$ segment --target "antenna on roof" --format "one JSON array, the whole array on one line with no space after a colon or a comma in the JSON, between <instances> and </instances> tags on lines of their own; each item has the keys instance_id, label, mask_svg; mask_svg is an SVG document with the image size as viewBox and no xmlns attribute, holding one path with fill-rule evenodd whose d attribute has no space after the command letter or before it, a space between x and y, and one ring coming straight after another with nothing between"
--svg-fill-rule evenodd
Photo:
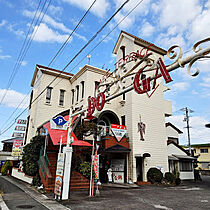
<instances>
[{"instance_id":1,"label":"antenna on roof","mask_svg":"<svg viewBox=\"0 0 210 210\"><path fill-rule=\"evenodd\" d=\"M88 61L88 65L90 65L90 61L91 55L89 54L87 55Z\"/></svg>"}]
</instances>

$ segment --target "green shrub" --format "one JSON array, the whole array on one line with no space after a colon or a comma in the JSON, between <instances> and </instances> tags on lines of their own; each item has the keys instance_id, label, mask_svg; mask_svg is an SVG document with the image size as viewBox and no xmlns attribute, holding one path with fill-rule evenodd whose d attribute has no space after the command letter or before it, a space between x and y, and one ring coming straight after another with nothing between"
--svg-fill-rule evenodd
<instances>
[{"instance_id":1,"label":"green shrub","mask_svg":"<svg viewBox=\"0 0 210 210\"><path fill-rule=\"evenodd\" d=\"M2 175L6 176L10 166L10 161L5 161L3 165L2 164L1 173Z\"/></svg>"},{"instance_id":2,"label":"green shrub","mask_svg":"<svg viewBox=\"0 0 210 210\"><path fill-rule=\"evenodd\" d=\"M31 141L31 142L24 147L23 154L23 159L22 157L23 165L23 171L26 175L33 176L37 175L39 173L39 169L38 162L41 148L44 146L44 141L45 137L43 136L35 136Z\"/></svg>"},{"instance_id":3,"label":"green shrub","mask_svg":"<svg viewBox=\"0 0 210 210\"><path fill-rule=\"evenodd\" d=\"M173 183L174 183L175 179L175 175L170 172L166 172L165 174L165 178L168 182Z\"/></svg>"},{"instance_id":4,"label":"green shrub","mask_svg":"<svg viewBox=\"0 0 210 210\"><path fill-rule=\"evenodd\" d=\"M35 177L33 177L32 185L37 186L38 186L38 187L42 185L41 179L38 173Z\"/></svg>"},{"instance_id":5,"label":"green shrub","mask_svg":"<svg viewBox=\"0 0 210 210\"><path fill-rule=\"evenodd\" d=\"M81 163L79 167L79 172L84 176L89 179L90 178L91 170L91 163L89 162L84 161L86 162Z\"/></svg>"},{"instance_id":6,"label":"green shrub","mask_svg":"<svg viewBox=\"0 0 210 210\"><path fill-rule=\"evenodd\" d=\"M180 178L176 178L175 180L175 184L178 185L182 184L181 183L181 179Z\"/></svg>"},{"instance_id":7,"label":"green shrub","mask_svg":"<svg viewBox=\"0 0 210 210\"><path fill-rule=\"evenodd\" d=\"M150 168L147 173L147 177L148 181L152 182L150 183L154 183L158 182L156 183L161 183L161 182L163 178L163 174L159 169L155 168Z\"/></svg>"}]
</instances>

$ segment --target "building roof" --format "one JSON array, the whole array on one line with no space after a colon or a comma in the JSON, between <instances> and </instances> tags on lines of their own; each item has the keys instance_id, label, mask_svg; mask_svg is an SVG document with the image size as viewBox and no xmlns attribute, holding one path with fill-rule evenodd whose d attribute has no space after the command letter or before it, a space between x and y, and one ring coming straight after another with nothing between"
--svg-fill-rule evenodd
<instances>
[{"instance_id":1,"label":"building roof","mask_svg":"<svg viewBox=\"0 0 210 210\"><path fill-rule=\"evenodd\" d=\"M59 70L51 68L41 65L37 64L36 67L32 80L31 85L33 88L34 84L37 74L38 70L40 70L44 73L56 76L60 75L58 76L61 78L65 78L69 79L75 75L67 72L63 72Z\"/></svg>"},{"instance_id":2,"label":"building roof","mask_svg":"<svg viewBox=\"0 0 210 210\"><path fill-rule=\"evenodd\" d=\"M23 138L19 137L11 137L13 138L3 140L0 142L5 143L12 143L16 140L23 140Z\"/></svg>"},{"instance_id":3,"label":"building roof","mask_svg":"<svg viewBox=\"0 0 210 210\"><path fill-rule=\"evenodd\" d=\"M174 129L180 134L184 133L175 126L171 123L169 122L167 122L166 125L166 127L170 126Z\"/></svg>"},{"instance_id":4,"label":"building roof","mask_svg":"<svg viewBox=\"0 0 210 210\"><path fill-rule=\"evenodd\" d=\"M123 37L124 36L129 37L134 39L134 43L144 47L146 47L150 46L150 49L162 55L166 55L167 51L155 45L154 44L144 40L136 36L124 31L121 31L121 32L115 45L113 50L113 54L116 54L117 52L118 46L121 41Z\"/></svg>"},{"instance_id":5,"label":"building roof","mask_svg":"<svg viewBox=\"0 0 210 210\"><path fill-rule=\"evenodd\" d=\"M172 144L173 144L178 148L184 152L188 155L190 155L184 148L173 141L172 140L168 140L167 143L167 145Z\"/></svg>"},{"instance_id":6,"label":"building roof","mask_svg":"<svg viewBox=\"0 0 210 210\"><path fill-rule=\"evenodd\" d=\"M210 147L210 143L204 143L202 144L192 144L191 147Z\"/></svg>"}]
</instances>

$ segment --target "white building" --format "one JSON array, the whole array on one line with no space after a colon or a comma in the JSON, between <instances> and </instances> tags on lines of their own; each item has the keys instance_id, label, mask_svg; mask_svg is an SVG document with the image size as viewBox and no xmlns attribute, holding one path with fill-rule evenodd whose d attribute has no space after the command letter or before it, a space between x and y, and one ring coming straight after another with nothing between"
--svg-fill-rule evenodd
<instances>
[{"instance_id":1,"label":"white building","mask_svg":"<svg viewBox=\"0 0 210 210\"><path fill-rule=\"evenodd\" d=\"M92 113L97 119L97 123L108 127L112 124L126 125L129 142L127 138L119 142L112 135L109 139L104 141L105 149L104 147L103 161L100 162L100 168L104 169L108 161L114 172L114 170L120 174L122 180L115 180L119 182L128 182L128 180L137 181L147 181L146 174L150 167L158 167L161 171L165 172L169 171L168 164L167 135L165 125L165 117L172 115L172 107L171 102L164 99L164 93L167 89L163 84L162 79L157 79L157 83L152 92L143 94L138 94L133 90L121 95L105 104L103 110ZM86 65L74 75L66 73L62 73L57 70L37 65L31 84L33 88L31 100L32 102L56 76L60 77L51 86L47 88L41 97L32 104L29 110L27 132L25 141L28 143L32 137L36 135L37 129L47 121L60 113L67 111L71 107L74 111L82 109L88 105L88 96L95 96L95 91L98 86L101 79L107 75L107 71L88 65ZM149 61L155 62L160 56L163 60L166 51L148 42L130 34L122 31L117 41L113 51L117 59L116 67L121 76L130 70L134 65L138 63L139 59L131 59L137 52L143 55L147 52L150 47L152 54ZM134 74L125 79L122 83L125 88L133 83ZM140 122L144 124L145 128L144 132L140 136ZM145 72L146 76L150 76L154 75L155 71ZM106 81L111 81L114 79L112 74ZM106 176L105 170L103 175ZM116 86L114 84L111 89ZM149 66L144 69L149 69ZM105 96L108 97L108 92Z\"/></svg>"}]
</instances>

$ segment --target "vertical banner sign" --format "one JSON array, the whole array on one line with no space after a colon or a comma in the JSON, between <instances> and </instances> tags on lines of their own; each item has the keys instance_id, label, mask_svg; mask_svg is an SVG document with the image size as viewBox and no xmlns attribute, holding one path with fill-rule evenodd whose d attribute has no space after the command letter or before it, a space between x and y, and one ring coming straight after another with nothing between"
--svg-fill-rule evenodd
<instances>
[{"instance_id":1,"label":"vertical banner sign","mask_svg":"<svg viewBox=\"0 0 210 210\"><path fill-rule=\"evenodd\" d=\"M120 142L122 138L123 138L127 131L126 126L122 125L111 124L111 129L118 142Z\"/></svg>"},{"instance_id":2,"label":"vertical banner sign","mask_svg":"<svg viewBox=\"0 0 210 210\"><path fill-rule=\"evenodd\" d=\"M14 140L13 144L12 153L11 155L14 156L18 157L21 156L21 152L23 140Z\"/></svg>"},{"instance_id":3,"label":"vertical banner sign","mask_svg":"<svg viewBox=\"0 0 210 210\"><path fill-rule=\"evenodd\" d=\"M27 127L23 126L16 126L15 129L17 131L25 131L25 128Z\"/></svg>"},{"instance_id":4,"label":"vertical banner sign","mask_svg":"<svg viewBox=\"0 0 210 210\"><path fill-rule=\"evenodd\" d=\"M54 190L54 194L58 196L61 196L62 188L63 178L64 162L64 153L58 153L57 166L56 171L55 186Z\"/></svg>"},{"instance_id":5,"label":"vertical banner sign","mask_svg":"<svg viewBox=\"0 0 210 210\"><path fill-rule=\"evenodd\" d=\"M94 157L94 161L93 165L95 174L95 178L98 179L99 179L99 155L97 154L98 148L97 146L96 149Z\"/></svg>"}]
</instances>

